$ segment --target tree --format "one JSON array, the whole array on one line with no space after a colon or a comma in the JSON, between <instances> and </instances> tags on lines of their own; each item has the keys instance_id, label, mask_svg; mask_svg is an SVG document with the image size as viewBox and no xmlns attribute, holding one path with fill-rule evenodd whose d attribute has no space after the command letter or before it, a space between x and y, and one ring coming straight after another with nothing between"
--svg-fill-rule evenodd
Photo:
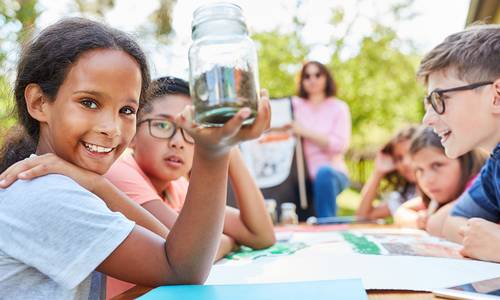
<instances>
[{"instance_id":1,"label":"tree","mask_svg":"<svg viewBox=\"0 0 500 300\"><path fill-rule=\"evenodd\" d=\"M394 46L397 36L392 29L376 24L373 33L362 40L360 49L358 54L344 61L334 55L329 65L332 69L339 84L339 97L348 103L352 112L353 134L353 147L357 149L381 144L398 128L407 123L419 123L423 114L423 107L420 100L423 94L423 90L418 84L415 77L416 69L419 60L419 56L415 54L404 54Z\"/></svg>"},{"instance_id":2,"label":"tree","mask_svg":"<svg viewBox=\"0 0 500 300\"><path fill-rule=\"evenodd\" d=\"M259 60L259 74L262 87L268 89L271 97L276 98L295 94L296 85L295 80L296 74L300 68L309 49L303 44L295 33L280 34L276 29L275 31L257 33L252 36L257 45Z\"/></svg>"},{"instance_id":3,"label":"tree","mask_svg":"<svg viewBox=\"0 0 500 300\"><path fill-rule=\"evenodd\" d=\"M0 26L2 35L0 37L0 68L7 71L7 51L15 51L19 52L20 46L23 42L31 38L35 27L36 20L40 14L37 8L37 0L19 0L15 1L6 1L0 2ZM0 74L0 134L13 124L15 120L11 112L13 95L8 76L13 74L5 71Z\"/></svg>"}]
</instances>

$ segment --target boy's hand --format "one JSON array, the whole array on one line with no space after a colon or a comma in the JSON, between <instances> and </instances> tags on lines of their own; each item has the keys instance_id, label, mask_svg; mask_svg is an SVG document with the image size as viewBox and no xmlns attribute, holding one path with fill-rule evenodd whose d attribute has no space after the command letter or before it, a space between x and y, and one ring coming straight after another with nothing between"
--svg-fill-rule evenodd
<instances>
[{"instance_id":1,"label":"boy's hand","mask_svg":"<svg viewBox=\"0 0 500 300\"><path fill-rule=\"evenodd\" d=\"M198 152L209 159L215 159L222 155L228 154L232 147L240 142L257 138L261 135L263 131L269 128L270 124L270 114L271 114L268 95L267 91L261 90L261 99L258 106L258 113L252 125L242 127L243 122L249 116L251 112L249 108L243 108L231 119L220 128L209 128L201 126L195 123L193 118L194 112L193 106L188 106L176 119L176 123L183 127L195 140L195 146Z\"/></svg>"},{"instance_id":2,"label":"boy's hand","mask_svg":"<svg viewBox=\"0 0 500 300\"><path fill-rule=\"evenodd\" d=\"M462 241L463 247L461 254L468 257L481 260L487 261L500 262L500 225L478 218L470 218L465 225L461 227L459 233L463 239Z\"/></svg>"},{"instance_id":3,"label":"boy's hand","mask_svg":"<svg viewBox=\"0 0 500 300\"><path fill-rule=\"evenodd\" d=\"M48 153L39 156L35 156L19 161L11 166L0 175L0 188L6 188L18 179L28 180L49 174L59 174L67 176L71 178L88 190L92 192L97 181L96 179L99 175L90 171L85 170L62 159L52 153Z\"/></svg>"}]
</instances>

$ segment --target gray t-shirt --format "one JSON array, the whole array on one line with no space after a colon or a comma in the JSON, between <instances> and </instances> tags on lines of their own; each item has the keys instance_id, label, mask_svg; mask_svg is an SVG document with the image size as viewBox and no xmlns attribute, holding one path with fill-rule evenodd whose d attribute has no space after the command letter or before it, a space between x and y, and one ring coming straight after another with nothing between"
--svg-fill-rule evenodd
<instances>
[{"instance_id":1,"label":"gray t-shirt","mask_svg":"<svg viewBox=\"0 0 500 300\"><path fill-rule=\"evenodd\" d=\"M95 299L100 291L91 291L91 274L99 264L109 256L113 250L117 248L130 233L136 223L125 218L122 214L111 212L102 200L66 176L52 174L29 181L19 180L8 188L0 191L0 299Z\"/></svg>"}]
</instances>

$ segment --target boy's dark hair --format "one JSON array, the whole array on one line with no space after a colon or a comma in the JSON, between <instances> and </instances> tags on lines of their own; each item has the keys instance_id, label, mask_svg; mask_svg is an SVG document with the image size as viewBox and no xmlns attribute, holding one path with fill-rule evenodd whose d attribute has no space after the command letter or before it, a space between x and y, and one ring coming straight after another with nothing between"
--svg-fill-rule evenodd
<instances>
[{"instance_id":1,"label":"boy's dark hair","mask_svg":"<svg viewBox=\"0 0 500 300\"><path fill-rule=\"evenodd\" d=\"M429 52L422 60L417 73L418 78L427 84L429 74L437 71L450 69L456 72L458 78L467 82L472 83L482 81L493 81L500 77L500 25L496 24L494 25L475 25L463 31L448 36L444 41Z\"/></svg>"},{"instance_id":2,"label":"boy's dark hair","mask_svg":"<svg viewBox=\"0 0 500 300\"><path fill-rule=\"evenodd\" d=\"M153 108L153 104L164 96L169 95L182 95L186 96L190 98L189 83L182 79L176 77L170 76L164 76L166 77L161 77L152 81L147 94L146 100L140 112L139 117L139 121L142 115L147 113L151 113Z\"/></svg>"},{"instance_id":3,"label":"boy's dark hair","mask_svg":"<svg viewBox=\"0 0 500 300\"><path fill-rule=\"evenodd\" d=\"M454 195L453 199L458 198L463 193L468 181L478 174L481 168L487 159L487 155L483 152L479 150L473 150L464 154L458 158L460 165L460 179L459 186L462 187L457 195ZM445 154L445 150L441 143L440 137L434 132L432 128L428 127L419 131L413 140L410 149L410 154L414 155L424 148L434 148L442 151L443 155ZM431 199L421 191L422 199L426 207L427 207Z\"/></svg>"},{"instance_id":4,"label":"boy's dark hair","mask_svg":"<svg viewBox=\"0 0 500 300\"><path fill-rule=\"evenodd\" d=\"M414 137L418 131L421 125L410 125L398 131L393 138L390 139L383 147L381 151L385 154L387 154L394 158L394 149L398 143L407 141L411 142ZM386 180L386 184L382 188L383 191L395 190L399 192L402 196L407 196L409 190L413 185L413 183L409 182L401 175L400 175L397 170L389 173L383 178Z\"/></svg>"},{"instance_id":5,"label":"boy's dark hair","mask_svg":"<svg viewBox=\"0 0 500 300\"><path fill-rule=\"evenodd\" d=\"M82 18L69 18L60 21L46 28L23 47L18 66L14 90L15 100L15 110L19 124L10 130L0 152L0 173L11 165L35 152L39 136L39 122L31 117L27 109L24 93L28 84L38 84L50 102L55 100L59 89L71 67L80 57L84 52L96 49L114 49L123 51L130 55L139 64L142 80L140 103L145 99L150 80L149 70L145 55L138 44L127 34L100 23Z\"/></svg>"},{"instance_id":6,"label":"boy's dark hair","mask_svg":"<svg viewBox=\"0 0 500 300\"><path fill-rule=\"evenodd\" d=\"M307 67L312 64L318 66L320 74L326 76L325 97L335 97L337 94L337 86L335 81L333 77L325 65L317 61L310 61L305 63L301 69L299 83L299 87L297 91L297 95L302 98L307 100L309 97L308 93L305 91L303 82L304 82Z\"/></svg>"}]
</instances>

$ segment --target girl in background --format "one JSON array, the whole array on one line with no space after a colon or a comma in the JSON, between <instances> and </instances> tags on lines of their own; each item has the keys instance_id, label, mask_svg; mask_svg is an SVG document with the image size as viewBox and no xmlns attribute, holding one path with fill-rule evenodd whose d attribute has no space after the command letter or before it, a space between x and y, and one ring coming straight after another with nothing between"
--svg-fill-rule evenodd
<instances>
[{"instance_id":1,"label":"girl in background","mask_svg":"<svg viewBox=\"0 0 500 300\"><path fill-rule=\"evenodd\" d=\"M410 153L415 172L416 180L421 196L411 200L402 205L397 211L394 218L396 224L407 227L426 229L431 235L442 236L443 223L455 200L468 188L479 172L486 158L482 152L472 151L465 154L456 159L451 159L446 156L439 136L430 128L425 128L419 132L411 144Z\"/></svg>"},{"instance_id":2,"label":"girl in background","mask_svg":"<svg viewBox=\"0 0 500 300\"><path fill-rule=\"evenodd\" d=\"M418 130L418 126L410 126L399 131L377 154L375 161L374 170L361 191L361 202L356 214L359 217L370 220L392 216L399 207L405 202L416 197L415 175L411 163L409 152L411 141L415 134ZM380 188L384 191L382 203L374 207L373 202L378 195ZM385 179L386 185L381 188L382 183Z\"/></svg>"}]
</instances>

